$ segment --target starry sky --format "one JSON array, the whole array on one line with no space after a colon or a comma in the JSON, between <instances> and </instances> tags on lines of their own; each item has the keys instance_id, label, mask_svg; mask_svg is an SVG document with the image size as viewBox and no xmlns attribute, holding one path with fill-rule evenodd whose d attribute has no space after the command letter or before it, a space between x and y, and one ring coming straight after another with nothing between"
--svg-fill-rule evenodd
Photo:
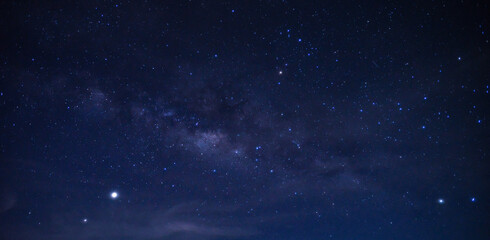
<instances>
[{"instance_id":1,"label":"starry sky","mask_svg":"<svg viewBox=\"0 0 490 240\"><path fill-rule=\"evenodd\" d=\"M389 239L488 239L490 222L489 113L490 59L488 1L285 1L197 1L33 1L0 2L0 238L7 240L97 239L112 240L190 240Z\"/></svg>"}]
</instances>

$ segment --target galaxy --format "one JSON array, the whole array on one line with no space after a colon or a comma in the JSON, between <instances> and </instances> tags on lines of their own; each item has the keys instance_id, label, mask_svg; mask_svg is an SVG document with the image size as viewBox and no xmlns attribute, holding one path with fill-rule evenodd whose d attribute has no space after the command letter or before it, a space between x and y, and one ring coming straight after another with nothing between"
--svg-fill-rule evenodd
<instances>
[{"instance_id":1,"label":"galaxy","mask_svg":"<svg viewBox=\"0 0 490 240\"><path fill-rule=\"evenodd\" d=\"M0 2L0 240L226 240L415 239L488 239L490 235L490 178L489 147L490 86L489 3L485 1L326 1L305 0L217 1L181 0L177 1L25 1Z\"/></svg>"}]
</instances>

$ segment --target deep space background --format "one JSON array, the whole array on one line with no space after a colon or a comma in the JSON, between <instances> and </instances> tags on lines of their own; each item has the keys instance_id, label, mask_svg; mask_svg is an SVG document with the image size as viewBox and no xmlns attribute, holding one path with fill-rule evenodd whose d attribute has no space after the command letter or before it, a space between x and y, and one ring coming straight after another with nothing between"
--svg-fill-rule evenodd
<instances>
[{"instance_id":1,"label":"deep space background","mask_svg":"<svg viewBox=\"0 0 490 240\"><path fill-rule=\"evenodd\" d=\"M490 239L489 88L490 80L489 1L264 1L0 1L0 240L81 239L127 240L251 239L265 240L310 239Z\"/></svg>"}]
</instances>

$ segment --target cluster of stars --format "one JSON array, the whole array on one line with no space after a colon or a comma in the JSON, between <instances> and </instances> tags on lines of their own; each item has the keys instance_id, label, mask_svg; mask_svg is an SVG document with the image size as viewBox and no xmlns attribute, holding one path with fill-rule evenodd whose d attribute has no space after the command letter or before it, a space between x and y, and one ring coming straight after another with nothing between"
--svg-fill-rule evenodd
<instances>
[{"instance_id":1,"label":"cluster of stars","mask_svg":"<svg viewBox=\"0 0 490 240\"><path fill-rule=\"evenodd\" d=\"M157 239L166 229L149 226L147 230L138 219L163 220L179 231L174 238L201 239L193 234L211 226L220 236L202 236L207 239L236 237L220 235L231 231L218 225L224 221L215 217L230 214L231 208L241 211L226 223L241 230L241 222L252 222L249 229L270 229L261 219L271 219L270 213L282 213L279 216L316 215L318 225L309 226L300 218L297 232L306 233L305 239L323 239L332 233L321 232L321 237L309 230L345 232L344 226L362 237L362 230L371 231L371 221L386 217L377 215L374 219L363 219L382 210L418 209L431 217L443 212L467 223L468 212L487 208L480 179L485 175L485 156L489 156L484 144L487 127L485 97L488 97L481 15L472 26L457 30L464 23L443 11L431 11L443 6L430 1L410 8L411 4L388 4L379 9L363 3L338 9L320 1L311 6L284 1L271 5L266 0L256 5L186 3L173 10L170 6L149 3L140 7L133 3L97 4L73 12L68 7L59 11L39 10L28 4L10 4L16 11L5 15L13 21L7 44L13 43L2 57L5 79L13 79L0 89L0 102L6 111L12 111L2 119L7 138L0 144L0 150L23 160L42 152L39 167L19 161L14 171L2 170L0 175L21 187L40 184L35 176L47 176L51 182L66 176L81 182L67 193L58 212L49 213L51 203L45 197L18 201L12 196L14 208L30 210L22 213L28 222L15 222L16 228L0 224L0 230L27 233L34 238L52 239L24 230L23 225L38 223L38 213L60 215L76 205L84 215L70 215L72 222L82 229L103 229L103 224L138 226L123 233L143 233ZM410 219L411 215L389 216L385 221L372 221L372 224L393 225L402 222L428 223ZM186 206L183 214L173 210L178 219L160 215L175 203ZM33 181L17 183L18 176L27 172ZM442 29L436 43L427 29ZM480 23L476 40L463 46ZM241 219L240 214L254 214L260 221ZM197 215L189 218L185 214L200 204ZM43 220L47 233L58 226ZM324 228L323 222L337 217L335 224ZM49 186L53 192L64 192L66 187ZM403 191L403 202L391 199ZM69 161L43 161L65 156ZM84 193L85 198L74 198L71 192ZM276 217L271 225L282 224L282 218ZM198 18L183 13L199 11ZM140 32L152 32L143 38L138 37ZM429 181L438 189L423 185ZM117 222L121 213L128 218ZM81 31L72 36L74 26ZM271 239L267 232L259 238ZM272 235L289 229L278 229Z\"/></svg>"},{"instance_id":2,"label":"cluster of stars","mask_svg":"<svg viewBox=\"0 0 490 240\"><path fill-rule=\"evenodd\" d=\"M445 204L446 202L444 198L439 198L438 200L437 198L437 203L441 205ZM474 203L476 202L476 198L475 197L471 197L470 200L473 204Z\"/></svg>"}]
</instances>

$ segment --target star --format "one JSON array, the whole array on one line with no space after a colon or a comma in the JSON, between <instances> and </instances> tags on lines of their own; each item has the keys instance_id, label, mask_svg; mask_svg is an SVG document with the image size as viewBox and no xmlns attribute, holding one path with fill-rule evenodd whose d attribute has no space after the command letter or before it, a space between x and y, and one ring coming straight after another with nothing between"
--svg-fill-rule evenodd
<instances>
[{"instance_id":1,"label":"star","mask_svg":"<svg viewBox=\"0 0 490 240\"><path fill-rule=\"evenodd\" d=\"M116 199L118 197L118 193L114 191L115 192L112 192L110 196L111 196L112 199Z\"/></svg>"},{"instance_id":2,"label":"star","mask_svg":"<svg viewBox=\"0 0 490 240\"><path fill-rule=\"evenodd\" d=\"M443 204L445 203L445 200L441 198L439 198L438 201L438 203L442 205Z\"/></svg>"},{"instance_id":3,"label":"star","mask_svg":"<svg viewBox=\"0 0 490 240\"><path fill-rule=\"evenodd\" d=\"M88 221L87 217L86 219L85 217L83 220L82 218L82 223L87 223Z\"/></svg>"},{"instance_id":4,"label":"star","mask_svg":"<svg viewBox=\"0 0 490 240\"><path fill-rule=\"evenodd\" d=\"M284 74L283 73L283 71L281 70L277 73L280 75Z\"/></svg>"}]
</instances>

